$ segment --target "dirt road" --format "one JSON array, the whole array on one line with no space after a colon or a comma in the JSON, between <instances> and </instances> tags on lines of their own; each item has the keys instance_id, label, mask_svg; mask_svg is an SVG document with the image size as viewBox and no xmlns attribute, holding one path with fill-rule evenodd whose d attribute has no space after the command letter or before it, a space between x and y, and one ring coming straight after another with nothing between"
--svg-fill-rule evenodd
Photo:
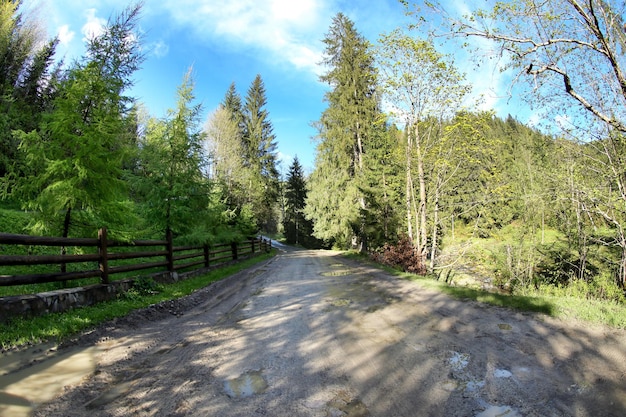
<instances>
[{"instance_id":1,"label":"dirt road","mask_svg":"<svg viewBox=\"0 0 626 417\"><path fill-rule=\"evenodd\" d=\"M78 385L68 386L62 395L36 409L34 416L375 416L626 416L626 332L561 321L468 302L459 301L325 251L290 250L258 266L216 284L178 302L149 308L107 326L78 343L97 348L95 371Z\"/></svg>"}]
</instances>

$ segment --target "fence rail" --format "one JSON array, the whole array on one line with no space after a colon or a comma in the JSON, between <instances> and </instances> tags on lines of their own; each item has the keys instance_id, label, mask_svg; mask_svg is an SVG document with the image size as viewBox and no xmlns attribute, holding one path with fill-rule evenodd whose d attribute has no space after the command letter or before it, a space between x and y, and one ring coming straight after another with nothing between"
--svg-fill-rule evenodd
<instances>
[{"instance_id":1,"label":"fence rail","mask_svg":"<svg viewBox=\"0 0 626 417\"><path fill-rule=\"evenodd\" d=\"M16 275L3 275L0 271L0 286L8 286L65 281L84 278L99 277L101 283L108 284L111 275L154 268L163 268L163 272L173 272L194 268L207 267L261 251L270 251L272 241L261 238L253 238L243 242L214 245L199 245L173 246L172 233L167 233L166 240L138 240L128 243L113 241L108 239L106 229L99 229L98 238L71 238L45 237L0 233L0 245L47 246L91 248L97 253L49 255L0 255L0 267L13 266L56 265L60 267L60 272L39 273ZM66 264L85 263L97 263L97 268L78 271L66 272ZM134 259L145 260L137 263L111 266L110 262ZM139 248L159 248L159 249L124 252L116 252L116 248Z\"/></svg>"}]
</instances>

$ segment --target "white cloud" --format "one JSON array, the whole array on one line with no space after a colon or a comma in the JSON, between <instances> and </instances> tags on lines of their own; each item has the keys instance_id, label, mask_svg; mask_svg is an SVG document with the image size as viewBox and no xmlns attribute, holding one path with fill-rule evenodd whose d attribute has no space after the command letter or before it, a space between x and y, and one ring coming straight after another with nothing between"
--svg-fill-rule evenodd
<instances>
[{"instance_id":1,"label":"white cloud","mask_svg":"<svg viewBox=\"0 0 626 417\"><path fill-rule=\"evenodd\" d=\"M73 39L75 35L75 32L71 31L69 27L70 26L66 24L62 26L61 26L58 31L58 35L59 41L61 45L68 45Z\"/></svg>"},{"instance_id":2,"label":"white cloud","mask_svg":"<svg viewBox=\"0 0 626 417\"><path fill-rule=\"evenodd\" d=\"M158 58L162 58L168 55L169 51L169 45L164 42L163 40L159 40L148 45L147 48L152 54Z\"/></svg>"},{"instance_id":3,"label":"white cloud","mask_svg":"<svg viewBox=\"0 0 626 417\"><path fill-rule=\"evenodd\" d=\"M287 62L299 69L318 73L317 65L321 59L322 46L320 28L325 28L329 22L330 13L322 0L269 0L261 2L257 0L242 0L217 4L199 0L167 0L162 5L178 25L194 28L194 32L203 39L227 45L232 48L260 50L266 52L266 57L278 63Z\"/></svg>"},{"instance_id":4,"label":"white cloud","mask_svg":"<svg viewBox=\"0 0 626 417\"><path fill-rule=\"evenodd\" d=\"M97 9L92 8L86 10L85 13L87 21L82 27L81 31L84 36L84 40L89 40L93 38L102 34L106 25L106 19L100 18L96 16Z\"/></svg>"}]
</instances>

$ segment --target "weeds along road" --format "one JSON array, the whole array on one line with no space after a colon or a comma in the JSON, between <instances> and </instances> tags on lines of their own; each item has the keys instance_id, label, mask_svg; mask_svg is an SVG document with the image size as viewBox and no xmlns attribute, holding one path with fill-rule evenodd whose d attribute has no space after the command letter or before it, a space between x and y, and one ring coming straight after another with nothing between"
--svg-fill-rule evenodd
<instances>
[{"instance_id":1,"label":"weeds along road","mask_svg":"<svg viewBox=\"0 0 626 417\"><path fill-rule=\"evenodd\" d=\"M78 344L97 348L95 371L78 385L66 387L63 395L35 409L35 416L479 416L626 416L626 331L565 322L454 299L359 263L344 259L333 251L287 250L269 261L206 288L170 306L146 309L108 325Z\"/></svg>"}]
</instances>

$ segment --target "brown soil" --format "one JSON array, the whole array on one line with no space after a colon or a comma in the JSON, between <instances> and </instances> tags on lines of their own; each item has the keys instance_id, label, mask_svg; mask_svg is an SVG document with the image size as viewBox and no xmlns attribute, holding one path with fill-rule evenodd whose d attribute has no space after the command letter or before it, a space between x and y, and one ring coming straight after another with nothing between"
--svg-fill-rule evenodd
<instances>
[{"instance_id":1,"label":"brown soil","mask_svg":"<svg viewBox=\"0 0 626 417\"><path fill-rule=\"evenodd\" d=\"M180 300L144 309L107 325L77 340L74 347L95 347L95 370L80 382L68 385L56 398L35 408L34 416L349 416L626 416L626 331L570 322L455 299L342 257L330 251L288 250L269 261L206 288Z\"/></svg>"}]
</instances>

